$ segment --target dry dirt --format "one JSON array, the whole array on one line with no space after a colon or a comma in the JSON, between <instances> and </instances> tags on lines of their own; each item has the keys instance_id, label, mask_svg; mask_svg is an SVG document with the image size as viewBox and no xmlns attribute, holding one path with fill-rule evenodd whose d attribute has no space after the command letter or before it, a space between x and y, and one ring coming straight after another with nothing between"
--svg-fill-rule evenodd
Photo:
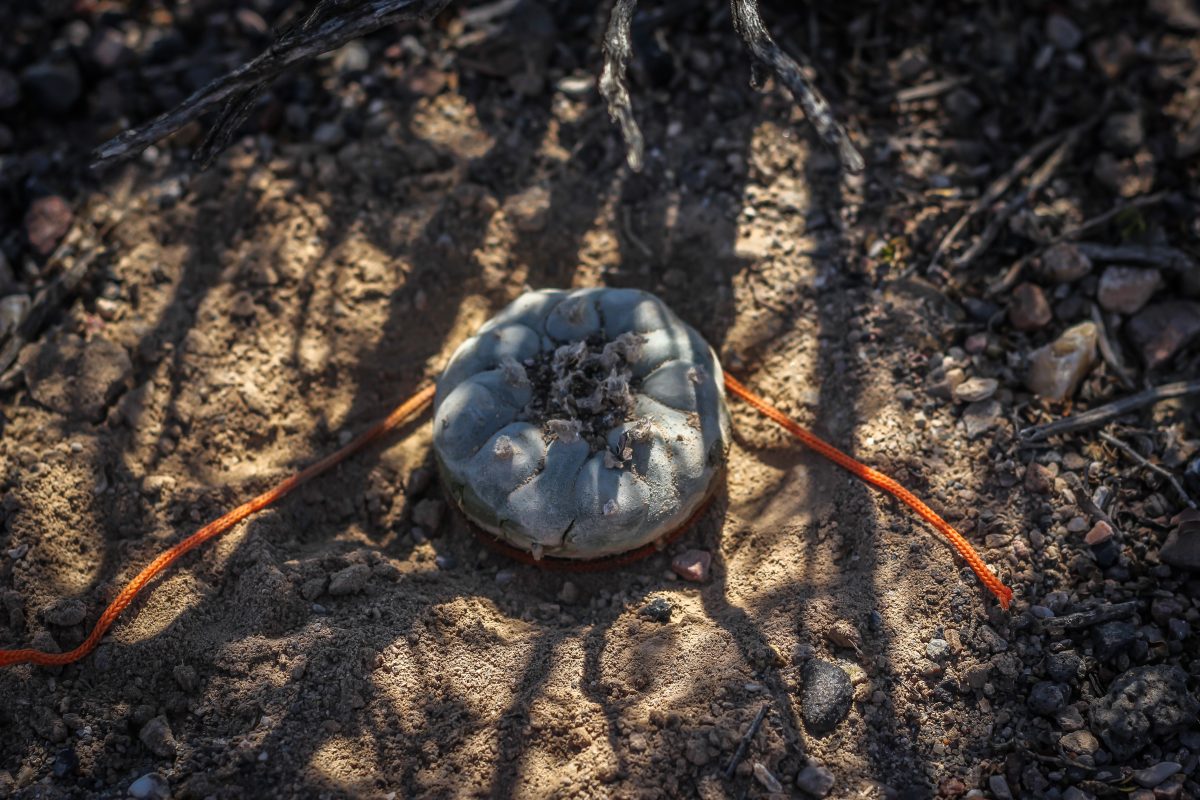
<instances>
[{"instance_id":1,"label":"dry dirt","mask_svg":"<svg viewBox=\"0 0 1200 800\"><path fill-rule=\"evenodd\" d=\"M957 406L925 394L926 365L974 329L957 302L871 245L908 232L910 202L924 190L886 153L899 112L885 104L855 120L878 171L867 179L846 177L806 133L801 115L778 90L755 96L746 86L746 63L725 23L668 29L675 49L703 49L720 63L701 85L647 93L637 101L652 152L646 176L631 176L596 95L545 88L530 96L455 62L444 86L374 109L368 134L331 146L267 134L239 141L210 171L197 174L169 147L105 176L102 187L78 197L75 225L93 228L118 218L89 285L25 356L26 382L0 396L0 474L3 478L0 642L74 647L121 584L170 543L345 441L434 377L462 339L527 287L637 286L657 293L716 347L726 368L815 431L919 492L983 548L984 533L1023 537L1030 526L1011 406L993 429L969 439ZM415 504L444 498L431 469L428 416L244 524L167 574L120 620L95 656L63 669L14 668L0 673L0 791L27 797L121 796L138 776L158 771L178 797L586 797L765 796L750 768L760 762L795 794L795 777L811 760L833 771L835 797L928 797L951 775L975 787L1003 768L1022 712L978 692L954 688L971 664L987 660L1010 622L945 543L900 506L790 442L774 426L735 402L735 440L725 487L701 522L663 553L614 573L562 575L507 561L486 551L449 508L430 537L412 535ZM857 699L831 734L810 733L799 716L801 665L812 652L849 670ZM713 576L700 586L677 579L668 567L673 554L692 547L713 552ZM1028 547L983 552L1019 595L1032 573ZM720 774L762 704L771 710L734 779ZM861 653L834 646L826 632L843 620L862 631ZM595 29L566 40L582 68L595 66ZM931 671L927 642L950 641L949 672ZM673 607L668 623L639 613L657 597ZM138 738L154 717L164 718L170 736ZM87 378L73 381L66 366L91 359ZM310 70L330 84L340 81L327 62Z\"/></svg>"}]
</instances>

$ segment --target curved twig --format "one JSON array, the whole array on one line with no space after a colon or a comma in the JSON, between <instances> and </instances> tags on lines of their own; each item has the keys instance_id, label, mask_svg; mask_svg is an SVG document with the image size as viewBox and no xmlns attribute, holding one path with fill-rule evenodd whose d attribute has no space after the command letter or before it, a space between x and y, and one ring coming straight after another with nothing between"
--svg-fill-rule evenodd
<instances>
[{"instance_id":1,"label":"curved twig","mask_svg":"<svg viewBox=\"0 0 1200 800\"><path fill-rule=\"evenodd\" d=\"M92 166L96 167L115 160L131 157L155 142L175 132L216 106L227 103L232 104L209 136L210 147L202 148L198 156L208 159L213 148L228 140L227 127L236 123L260 90L288 68L384 27L402 21L433 18L449 4L450 0L368 0L353 8L325 15L332 7L345 5L342 0L328 0L320 4L304 24L285 34L264 53L210 83L190 96L178 106L142 126L123 132L96 149Z\"/></svg>"},{"instance_id":2,"label":"curved twig","mask_svg":"<svg viewBox=\"0 0 1200 800\"><path fill-rule=\"evenodd\" d=\"M617 0L612 10L603 43L604 63L598 87L607 104L610 117L619 127L625 140L629 167L636 172L642 169L644 158L644 139L633 113L626 77L628 64L632 54L631 33L631 22L638 0Z\"/></svg>"},{"instance_id":3,"label":"curved twig","mask_svg":"<svg viewBox=\"0 0 1200 800\"><path fill-rule=\"evenodd\" d=\"M1041 441L1055 435L1059 435L1097 426L1122 415L1168 399L1178 398L1200 393L1200 379L1166 384L1145 391L1098 407L1074 416L1023 429L1019 434L1022 442L1034 442Z\"/></svg>"},{"instance_id":4,"label":"curved twig","mask_svg":"<svg viewBox=\"0 0 1200 800\"><path fill-rule=\"evenodd\" d=\"M864 159L834 115L827 100L805 74L805 68L812 68L803 54L798 55L800 62L783 52L768 33L759 13L757 0L730 0L735 29L756 61L773 71L788 88L823 141L837 153L843 168L852 173L862 172L865 167ZM753 72L755 84L762 80L762 71Z\"/></svg>"}]
</instances>

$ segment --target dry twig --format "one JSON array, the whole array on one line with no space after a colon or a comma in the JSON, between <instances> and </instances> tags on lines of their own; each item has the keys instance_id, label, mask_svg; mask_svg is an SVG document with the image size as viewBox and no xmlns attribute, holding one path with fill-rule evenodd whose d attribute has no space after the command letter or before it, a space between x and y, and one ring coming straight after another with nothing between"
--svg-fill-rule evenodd
<instances>
[{"instance_id":1,"label":"dry twig","mask_svg":"<svg viewBox=\"0 0 1200 800\"><path fill-rule=\"evenodd\" d=\"M1108 328L1101 310L1097 304L1093 302L1090 306L1090 315L1099 332L1098 343L1103 359L1126 389L1134 388L1133 378L1129 373L1120 356L1118 348L1114 346L1110 338Z\"/></svg>"},{"instance_id":2,"label":"dry twig","mask_svg":"<svg viewBox=\"0 0 1200 800\"><path fill-rule=\"evenodd\" d=\"M833 114L827 101L804 72L811 67L803 53L799 55L800 62L783 52L768 33L759 13L757 0L730 0L735 28L758 65L759 70L752 75L752 83L757 86L762 82L762 69L773 71L790 91L823 141L837 153L843 168L852 173L861 173L866 166L862 156Z\"/></svg>"},{"instance_id":3,"label":"dry twig","mask_svg":"<svg viewBox=\"0 0 1200 800\"><path fill-rule=\"evenodd\" d=\"M626 143L627 159L630 168L636 172L642 169L644 158L644 139L634 116L626 79L628 64L632 54L631 35L631 21L638 0L617 0L612 10L603 45L604 63L599 83L599 91L606 101L611 118L619 127Z\"/></svg>"},{"instance_id":4,"label":"dry twig","mask_svg":"<svg viewBox=\"0 0 1200 800\"><path fill-rule=\"evenodd\" d=\"M1051 437L1097 426L1122 415L1162 401L1200 393L1200 379L1163 385L1098 407L1074 416L1052 422L1023 429L1019 435L1024 442L1037 442Z\"/></svg>"},{"instance_id":5,"label":"dry twig","mask_svg":"<svg viewBox=\"0 0 1200 800\"><path fill-rule=\"evenodd\" d=\"M725 779L732 779L736 768L744 758L752 741L757 734L770 708L770 703L764 703L743 737L725 770Z\"/></svg>"},{"instance_id":6,"label":"dry twig","mask_svg":"<svg viewBox=\"0 0 1200 800\"><path fill-rule=\"evenodd\" d=\"M94 153L93 167L132 156L198 118L215 107L224 104L224 110L195 158L205 163L227 143L252 106L259 93L286 69L372 32L401 21L432 18L442 11L451 0L367 0L347 10L345 0L324 0L302 24L282 35L266 52L210 83L190 96L178 106L142 126L124 132L99 147Z\"/></svg>"},{"instance_id":7,"label":"dry twig","mask_svg":"<svg viewBox=\"0 0 1200 800\"><path fill-rule=\"evenodd\" d=\"M1172 487L1185 504L1191 508L1197 508L1195 501L1190 497L1178 480L1171 472L1162 467L1151 462L1126 443L1116 437L1101 431L1099 436L1106 442L1120 450L1141 466L1164 478Z\"/></svg>"},{"instance_id":8,"label":"dry twig","mask_svg":"<svg viewBox=\"0 0 1200 800\"><path fill-rule=\"evenodd\" d=\"M1056 617L1043 620L1039 625L1044 629L1071 630L1084 628L1107 622L1125 618L1131 616L1136 613L1140 605L1140 601L1133 600L1120 603L1101 605L1082 611L1060 617Z\"/></svg>"}]
</instances>

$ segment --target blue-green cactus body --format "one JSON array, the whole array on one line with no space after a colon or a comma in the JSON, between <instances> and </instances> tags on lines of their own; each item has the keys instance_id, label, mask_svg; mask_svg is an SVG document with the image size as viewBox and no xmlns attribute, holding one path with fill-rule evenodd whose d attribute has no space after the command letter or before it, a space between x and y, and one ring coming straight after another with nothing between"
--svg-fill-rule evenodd
<instances>
[{"instance_id":1,"label":"blue-green cactus body","mask_svg":"<svg viewBox=\"0 0 1200 800\"><path fill-rule=\"evenodd\" d=\"M685 523L710 495L723 469L730 439L721 368L709 345L653 295L632 289L587 289L569 292L552 290L525 293L459 347L439 380L435 402L434 447L441 473L452 497L471 521L516 547L541 555L585 559L629 551L668 535Z\"/></svg>"}]
</instances>

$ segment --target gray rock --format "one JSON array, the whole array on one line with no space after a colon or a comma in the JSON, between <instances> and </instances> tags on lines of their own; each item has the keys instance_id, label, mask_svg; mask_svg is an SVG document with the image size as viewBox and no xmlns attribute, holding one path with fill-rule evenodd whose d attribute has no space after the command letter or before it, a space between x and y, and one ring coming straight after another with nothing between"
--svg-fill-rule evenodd
<instances>
[{"instance_id":1,"label":"gray rock","mask_svg":"<svg viewBox=\"0 0 1200 800\"><path fill-rule=\"evenodd\" d=\"M53 625L65 627L73 626L83 622L86 616L86 605L79 599L60 599L43 610L42 615L46 622Z\"/></svg>"},{"instance_id":2,"label":"gray rock","mask_svg":"<svg viewBox=\"0 0 1200 800\"><path fill-rule=\"evenodd\" d=\"M333 596L343 596L360 592L365 586L371 574L370 568L365 564L354 564L332 574L330 578L328 593Z\"/></svg>"},{"instance_id":3,"label":"gray rock","mask_svg":"<svg viewBox=\"0 0 1200 800\"><path fill-rule=\"evenodd\" d=\"M1176 568L1191 571L1200 571L1200 512L1188 510L1181 513L1178 524L1171 532L1159 552L1159 559L1164 563Z\"/></svg>"},{"instance_id":4,"label":"gray rock","mask_svg":"<svg viewBox=\"0 0 1200 800\"><path fill-rule=\"evenodd\" d=\"M989 399L994 395L998 388L998 381L992 378L974 377L964 381L954 388L954 398L960 402L973 403Z\"/></svg>"},{"instance_id":5,"label":"gray rock","mask_svg":"<svg viewBox=\"0 0 1200 800\"><path fill-rule=\"evenodd\" d=\"M1165 761L1133 773L1133 778L1140 786L1150 789L1158 786L1169 778L1182 770L1182 765L1177 762Z\"/></svg>"},{"instance_id":6,"label":"gray rock","mask_svg":"<svg viewBox=\"0 0 1200 800\"><path fill-rule=\"evenodd\" d=\"M1156 270L1131 267L1110 266L1102 273L1097 291L1097 301L1106 310L1127 314L1136 313L1147 303L1162 284L1161 274Z\"/></svg>"},{"instance_id":7,"label":"gray rock","mask_svg":"<svg viewBox=\"0 0 1200 800\"><path fill-rule=\"evenodd\" d=\"M1145 136L1141 115L1137 112L1124 112L1109 115L1101 131L1101 139L1106 147L1119 153L1127 155L1137 150L1143 143Z\"/></svg>"},{"instance_id":8,"label":"gray rock","mask_svg":"<svg viewBox=\"0 0 1200 800\"><path fill-rule=\"evenodd\" d=\"M1068 690L1060 684L1054 682L1042 681L1034 685L1030 691L1028 698L1028 705L1035 713L1046 716L1054 715L1064 707L1068 699Z\"/></svg>"},{"instance_id":9,"label":"gray rock","mask_svg":"<svg viewBox=\"0 0 1200 800\"><path fill-rule=\"evenodd\" d=\"M764 788L768 792L774 794L783 792L783 786L775 776L765 765L760 762L754 762L753 767L753 774L755 778Z\"/></svg>"},{"instance_id":10,"label":"gray rock","mask_svg":"<svg viewBox=\"0 0 1200 800\"><path fill-rule=\"evenodd\" d=\"M1083 662L1081 657L1073 651L1048 654L1045 659L1045 669L1048 676L1055 681L1062 683L1070 683L1078 680Z\"/></svg>"},{"instance_id":11,"label":"gray rock","mask_svg":"<svg viewBox=\"0 0 1200 800\"><path fill-rule=\"evenodd\" d=\"M1026 380L1027 387L1042 398L1059 403L1073 396L1079 384L1090 371L1095 362L1098 333L1095 323L1083 322L1069 329L1053 342L1034 351L1030 358L1030 367Z\"/></svg>"},{"instance_id":12,"label":"gray rock","mask_svg":"<svg viewBox=\"0 0 1200 800\"><path fill-rule=\"evenodd\" d=\"M800 771L796 778L796 786L810 796L818 798L826 797L832 789L835 783L834 774L824 766L811 764Z\"/></svg>"},{"instance_id":13,"label":"gray rock","mask_svg":"<svg viewBox=\"0 0 1200 800\"><path fill-rule=\"evenodd\" d=\"M816 734L831 731L847 714L852 703L854 691L849 674L839 666L823 660L814 658L807 662L802 670L803 688L801 702L801 713L808 728Z\"/></svg>"},{"instance_id":14,"label":"gray rock","mask_svg":"<svg viewBox=\"0 0 1200 800\"><path fill-rule=\"evenodd\" d=\"M1060 738L1060 744L1065 751L1071 754L1091 756L1100 749L1100 744L1097 738L1088 730L1078 730L1066 734Z\"/></svg>"},{"instance_id":15,"label":"gray rock","mask_svg":"<svg viewBox=\"0 0 1200 800\"><path fill-rule=\"evenodd\" d=\"M1059 711L1055 716L1055 722L1058 727L1065 732L1071 732L1081 730L1085 724L1081 713L1078 708L1073 705L1068 705Z\"/></svg>"},{"instance_id":16,"label":"gray rock","mask_svg":"<svg viewBox=\"0 0 1200 800\"><path fill-rule=\"evenodd\" d=\"M159 773L149 773L133 781L128 790L129 795L137 800L166 800L170 795L169 783Z\"/></svg>"},{"instance_id":17,"label":"gray rock","mask_svg":"<svg viewBox=\"0 0 1200 800\"><path fill-rule=\"evenodd\" d=\"M313 133L312 138L314 143L327 147L336 147L344 142L346 137L344 128L337 121L327 121L319 124Z\"/></svg>"},{"instance_id":18,"label":"gray rock","mask_svg":"<svg viewBox=\"0 0 1200 800\"><path fill-rule=\"evenodd\" d=\"M55 114L61 114L70 110L81 96L82 88L81 76L74 62L65 59L37 62L22 72L22 83L31 100L46 111Z\"/></svg>"},{"instance_id":19,"label":"gray rock","mask_svg":"<svg viewBox=\"0 0 1200 800\"><path fill-rule=\"evenodd\" d=\"M1016 329L1023 331L1032 331L1042 328L1052 320L1053 313L1049 303L1042 289L1035 284L1026 282L1019 285L1013 290L1008 309L1008 316L1011 323Z\"/></svg>"},{"instance_id":20,"label":"gray rock","mask_svg":"<svg viewBox=\"0 0 1200 800\"><path fill-rule=\"evenodd\" d=\"M999 402L995 398L971 403L964 409L962 417L969 438L973 439L997 427L1003 420L1003 410Z\"/></svg>"},{"instance_id":21,"label":"gray rock","mask_svg":"<svg viewBox=\"0 0 1200 800\"><path fill-rule=\"evenodd\" d=\"M1137 627L1132 623L1118 620L1104 623L1096 626L1092 632L1094 656L1105 661L1115 658L1118 654L1127 650L1137 640Z\"/></svg>"},{"instance_id":22,"label":"gray rock","mask_svg":"<svg viewBox=\"0 0 1200 800\"><path fill-rule=\"evenodd\" d=\"M362 41L356 39L347 43L333 53L333 61L335 69L339 72L361 72L367 70L370 64L370 53Z\"/></svg>"},{"instance_id":23,"label":"gray rock","mask_svg":"<svg viewBox=\"0 0 1200 800\"><path fill-rule=\"evenodd\" d=\"M1080 279L1088 275L1091 271L1093 266L1091 261L1076 245L1069 243L1060 243L1049 247L1041 257L1039 273L1046 280L1059 284L1069 283Z\"/></svg>"},{"instance_id":24,"label":"gray rock","mask_svg":"<svg viewBox=\"0 0 1200 800\"><path fill-rule=\"evenodd\" d=\"M44 340L22 352L20 361L31 396L40 404L62 414L78 415L90 421L99 421L125 385L132 372L132 362L123 347L99 336L86 342L78 336L69 334Z\"/></svg>"},{"instance_id":25,"label":"gray rock","mask_svg":"<svg viewBox=\"0 0 1200 800\"><path fill-rule=\"evenodd\" d=\"M1168 301L1147 306L1129 321L1126 330L1141 354L1142 360L1148 369L1155 369L1167 363L1196 337L1200 335L1200 303L1184 301Z\"/></svg>"},{"instance_id":26,"label":"gray rock","mask_svg":"<svg viewBox=\"0 0 1200 800\"><path fill-rule=\"evenodd\" d=\"M959 121L967 121L976 116L982 107L982 102L976 94L963 87L959 87L950 92L946 97L944 106L951 117Z\"/></svg>"},{"instance_id":27,"label":"gray rock","mask_svg":"<svg viewBox=\"0 0 1200 800\"><path fill-rule=\"evenodd\" d=\"M934 660L940 660L950 656L950 646L947 640L940 638L933 638L927 643L926 652L929 657Z\"/></svg>"},{"instance_id":28,"label":"gray rock","mask_svg":"<svg viewBox=\"0 0 1200 800\"><path fill-rule=\"evenodd\" d=\"M988 784L995 800L1013 800L1013 795L1005 777L1000 774L989 775Z\"/></svg>"},{"instance_id":29,"label":"gray rock","mask_svg":"<svg viewBox=\"0 0 1200 800\"><path fill-rule=\"evenodd\" d=\"M170 727L164 716L157 716L145 723L139 733L139 740L154 754L162 758L174 758L177 747Z\"/></svg>"},{"instance_id":30,"label":"gray rock","mask_svg":"<svg viewBox=\"0 0 1200 800\"><path fill-rule=\"evenodd\" d=\"M1105 696L1092 702L1090 708L1090 725L1118 759L1128 760L1153 741L1160 741L1193 725L1200 710L1200 703L1188 692L1186 672L1176 666L1162 664L1132 668L1114 680Z\"/></svg>"},{"instance_id":31,"label":"gray rock","mask_svg":"<svg viewBox=\"0 0 1200 800\"><path fill-rule=\"evenodd\" d=\"M1055 13L1048 16L1045 25L1046 36L1056 49L1062 52L1071 51L1079 47L1083 40L1083 33L1075 23L1063 15Z\"/></svg>"}]
</instances>

